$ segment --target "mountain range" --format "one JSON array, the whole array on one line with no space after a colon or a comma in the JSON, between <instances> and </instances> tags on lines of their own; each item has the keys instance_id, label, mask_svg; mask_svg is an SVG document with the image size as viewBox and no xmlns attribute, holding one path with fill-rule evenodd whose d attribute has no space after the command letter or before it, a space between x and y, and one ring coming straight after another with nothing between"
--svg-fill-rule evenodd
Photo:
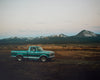
<instances>
[{"instance_id":1,"label":"mountain range","mask_svg":"<svg viewBox=\"0 0 100 80\"><path fill-rule=\"evenodd\" d=\"M49 36L43 37L45 36L35 37L37 38L31 37L24 37L18 38L20 37L14 37L2 39L0 40L0 44L60 44L75 43L100 43L100 34L97 34L91 31L85 30L83 30L77 34L73 36L68 36L64 34L55 35Z\"/></svg>"},{"instance_id":2,"label":"mountain range","mask_svg":"<svg viewBox=\"0 0 100 80\"><path fill-rule=\"evenodd\" d=\"M72 37L95 37L100 36L100 34L97 34L91 31L86 30L82 30L82 31ZM54 35L50 37L71 37L73 36L69 36L64 34L60 34L58 35Z\"/></svg>"}]
</instances>

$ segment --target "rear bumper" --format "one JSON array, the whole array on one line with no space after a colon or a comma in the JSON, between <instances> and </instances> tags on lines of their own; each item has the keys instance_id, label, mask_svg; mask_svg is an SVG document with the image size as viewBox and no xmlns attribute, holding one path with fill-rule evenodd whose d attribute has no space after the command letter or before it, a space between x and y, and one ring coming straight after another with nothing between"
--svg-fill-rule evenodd
<instances>
[{"instance_id":1,"label":"rear bumper","mask_svg":"<svg viewBox=\"0 0 100 80\"><path fill-rule=\"evenodd\" d=\"M17 57L12 55L11 55L10 57Z\"/></svg>"}]
</instances>

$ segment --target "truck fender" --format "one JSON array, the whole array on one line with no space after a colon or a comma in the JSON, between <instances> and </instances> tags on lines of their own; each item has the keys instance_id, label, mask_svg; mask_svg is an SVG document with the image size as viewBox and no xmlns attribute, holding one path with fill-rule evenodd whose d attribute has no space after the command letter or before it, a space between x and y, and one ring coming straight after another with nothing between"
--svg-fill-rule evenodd
<instances>
[{"instance_id":1,"label":"truck fender","mask_svg":"<svg viewBox=\"0 0 100 80\"><path fill-rule=\"evenodd\" d=\"M44 55L39 56L41 57L39 58L44 57L48 58L48 56L43 54Z\"/></svg>"}]
</instances>

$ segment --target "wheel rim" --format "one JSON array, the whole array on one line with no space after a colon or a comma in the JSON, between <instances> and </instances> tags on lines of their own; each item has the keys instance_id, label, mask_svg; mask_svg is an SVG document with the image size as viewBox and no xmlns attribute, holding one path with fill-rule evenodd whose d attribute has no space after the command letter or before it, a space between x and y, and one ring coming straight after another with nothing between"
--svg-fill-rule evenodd
<instances>
[{"instance_id":1,"label":"wheel rim","mask_svg":"<svg viewBox=\"0 0 100 80\"><path fill-rule=\"evenodd\" d=\"M17 58L18 61L22 61L22 58L20 57Z\"/></svg>"},{"instance_id":2,"label":"wheel rim","mask_svg":"<svg viewBox=\"0 0 100 80\"><path fill-rule=\"evenodd\" d=\"M46 62L46 57L42 57L41 60L42 62Z\"/></svg>"}]
</instances>

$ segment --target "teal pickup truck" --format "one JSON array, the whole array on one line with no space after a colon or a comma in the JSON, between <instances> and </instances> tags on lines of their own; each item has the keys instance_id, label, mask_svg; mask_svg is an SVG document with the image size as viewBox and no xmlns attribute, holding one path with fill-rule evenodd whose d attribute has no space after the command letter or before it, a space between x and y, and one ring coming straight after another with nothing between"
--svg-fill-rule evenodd
<instances>
[{"instance_id":1,"label":"teal pickup truck","mask_svg":"<svg viewBox=\"0 0 100 80\"><path fill-rule=\"evenodd\" d=\"M26 59L33 60L40 60L42 62L46 62L46 61L55 57L55 53L52 51L47 51L43 50L40 46L30 46L28 50L24 51L26 50L17 51L13 50L12 52L11 50L11 57L15 57L17 60L18 61L23 61L23 59L28 58Z\"/></svg>"}]
</instances>

